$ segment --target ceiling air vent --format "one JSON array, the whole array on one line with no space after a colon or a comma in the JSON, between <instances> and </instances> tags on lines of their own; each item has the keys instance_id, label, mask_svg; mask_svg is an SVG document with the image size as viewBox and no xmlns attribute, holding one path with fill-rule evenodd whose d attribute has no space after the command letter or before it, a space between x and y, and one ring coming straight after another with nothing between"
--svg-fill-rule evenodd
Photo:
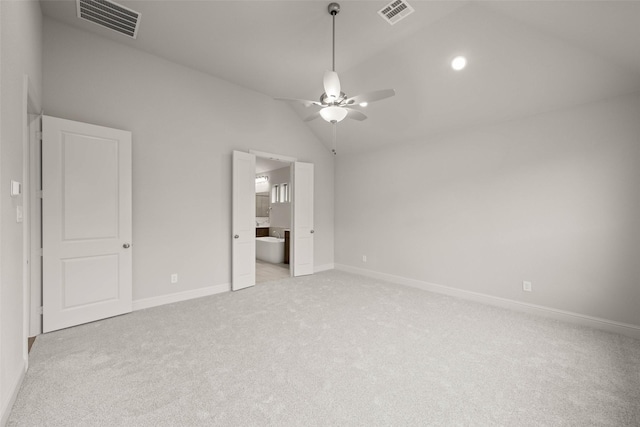
<instances>
[{"instance_id":1,"label":"ceiling air vent","mask_svg":"<svg viewBox=\"0 0 640 427\"><path fill-rule=\"evenodd\" d=\"M117 32L135 39L137 34L141 17L141 14L118 4L107 0L77 0L77 13L78 17L92 22Z\"/></svg>"},{"instance_id":2,"label":"ceiling air vent","mask_svg":"<svg viewBox=\"0 0 640 427\"><path fill-rule=\"evenodd\" d=\"M378 10L378 14L386 21L393 25L415 11L406 1L402 0L397 0L393 1L379 11Z\"/></svg>"}]
</instances>

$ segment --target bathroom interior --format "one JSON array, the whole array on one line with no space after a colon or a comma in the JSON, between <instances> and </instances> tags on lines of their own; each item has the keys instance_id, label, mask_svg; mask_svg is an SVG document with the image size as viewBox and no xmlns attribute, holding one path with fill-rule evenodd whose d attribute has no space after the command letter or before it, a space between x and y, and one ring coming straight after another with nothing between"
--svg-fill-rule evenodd
<instances>
[{"instance_id":1,"label":"bathroom interior","mask_svg":"<svg viewBox=\"0 0 640 427\"><path fill-rule=\"evenodd\" d=\"M291 163L257 157L256 163L256 284L279 279L290 277L290 252L291 202L291 187L290 183L291 171Z\"/></svg>"}]
</instances>

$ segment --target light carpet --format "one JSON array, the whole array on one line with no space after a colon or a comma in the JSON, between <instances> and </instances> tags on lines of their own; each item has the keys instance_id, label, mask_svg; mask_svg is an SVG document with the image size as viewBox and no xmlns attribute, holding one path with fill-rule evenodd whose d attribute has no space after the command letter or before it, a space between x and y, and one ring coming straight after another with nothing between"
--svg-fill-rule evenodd
<instances>
[{"instance_id":1,"label":"light carpet","mask_svg":"<svg viewBox=\"0 0 640 427\"><path fill-rule=\"evenodd\" d=\"M280 280L237 292L216 295L141 311L40 336L34 344L27 374L7 425L14 426L330 426L425 425L436 426L640 426L640 340L335 271L310 276Z\"/></svg>"}]
</instances>

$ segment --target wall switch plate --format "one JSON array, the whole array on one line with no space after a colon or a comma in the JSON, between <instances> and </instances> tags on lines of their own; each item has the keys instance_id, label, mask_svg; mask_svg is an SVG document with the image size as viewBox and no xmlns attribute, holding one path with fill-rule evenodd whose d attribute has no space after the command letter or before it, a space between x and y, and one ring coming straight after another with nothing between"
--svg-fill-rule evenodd
<instances>
[{"instance_id":1,"label":"wall switch plate","mask_svg":"<svg viewBox=\"0 0 640 427\"><path fill-rule=\"evenodd\" d=\"M365 264L367 261L367 256L365 255L362 256L362 260Z\"/></svg>"},{"instance_id":2,"label":"wall switch plate","mask_svg":"<svg viewBox=\"0 0 640 427\"><path fill-rule=\"evenodd\" d=\"M178 283L178 274L171 274L171 283L174 284Z\"/></svg>"},{"instance_id":3,"label":"wall switch plate","mask_svg":"<svg viewBox=\"0 0 640 427\"><path fill-rule=\"evenodd\" d=\"M21 195L22 191L21 183L13 180L11 180L11 182L10 193L11 197L16 197L20 195Z\"/></svg>"},{"instance_id":4,"label":"wall switch plate","mask_svg":"<svg viewBox=\"0 0 640 427\"><path fill-rule=\"evenodd\" d=\"M532 282L528 281L522 281L523 291L530 292L532 292Z\"/></svg>"}]
</instances>

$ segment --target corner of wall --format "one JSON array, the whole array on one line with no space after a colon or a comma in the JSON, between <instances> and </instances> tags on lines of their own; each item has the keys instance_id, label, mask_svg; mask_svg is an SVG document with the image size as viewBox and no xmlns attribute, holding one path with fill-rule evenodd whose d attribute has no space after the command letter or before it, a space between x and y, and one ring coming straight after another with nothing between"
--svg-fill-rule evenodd
<instances>
[{"instance_id":1,"label":"corner of wall","mask_svg":"<svg viewBox=\"0 0 640 427\"><path fill-rule=\"evenodd\" d=\"M17 397L26 373L27 367L27 363L25 362L23 369L19 370L17 375L13 382L11 382L9 397L6 402L2 402L2 406L0 409L0 427L4 427L8 420L13 406Z\"/></svg>"}]
</instances>

